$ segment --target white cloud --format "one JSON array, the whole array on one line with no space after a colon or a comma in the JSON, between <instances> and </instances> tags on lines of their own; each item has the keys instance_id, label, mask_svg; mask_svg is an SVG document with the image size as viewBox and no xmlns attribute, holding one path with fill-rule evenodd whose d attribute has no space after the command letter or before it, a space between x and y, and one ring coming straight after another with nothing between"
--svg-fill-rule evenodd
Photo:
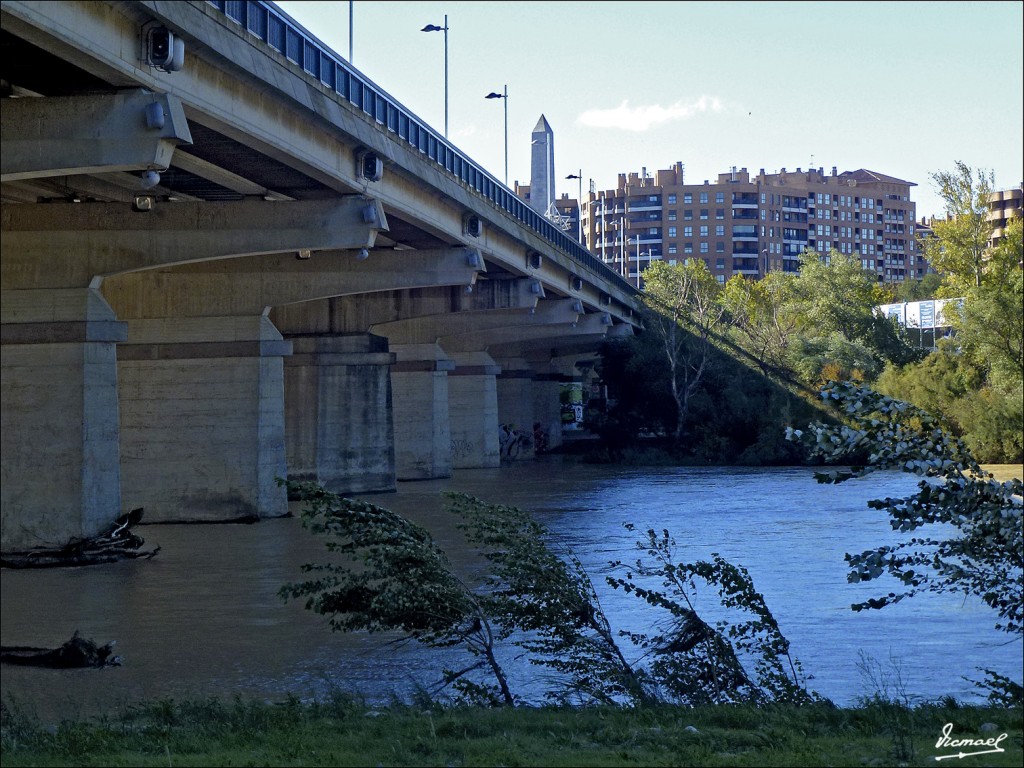
<instances>
[{"instance_id":1,"label":"white cloud","mask_svg":"<svg viewBox=\"0 0 1024 768\"><path fill-rule=\"evenodd\" d=\"M690 119L698 114L723 112L725 108L721 100L716 97L704 95L690 103L680 101L668 106L654 105L630 107L628 100L624 100L618 107L607 109L591 109L584 112L578 117L577 122L591 127L608 128L640 132L665 123Z\"/></svg>"}]
</instances>

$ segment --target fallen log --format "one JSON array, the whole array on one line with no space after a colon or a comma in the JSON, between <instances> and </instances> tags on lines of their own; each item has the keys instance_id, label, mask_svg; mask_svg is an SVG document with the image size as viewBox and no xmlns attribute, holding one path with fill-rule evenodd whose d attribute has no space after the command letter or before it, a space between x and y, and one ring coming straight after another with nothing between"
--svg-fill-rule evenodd
<instances>
[{"instance_id":1,"label":"fallen log","mask_svg":"<svg viewBox=\"0 0 1024 768\"><path fill-rule=\"evenodd\" d=\"M116 562L127 559L151 558L159 551L159 547L143 551L144 540L130 531L131 527L141 522L144 508L137 508L118 517L105 533L86 539L73 539L61 548L8 552L0 556L0 567L21 568L72 567Z\"/></svg>"},{"instance_id":2,"label":"fallen log","mask_svg":"<svg viewBox=\"0 0 1024 768\"><path fill-rule=\"evenodd\" d=\"M91 668L121 665L121 657L113 655L114 641L98 647L93 641L81 637L77 629L72 638L57 648L52 649L24 646L0 646L0 662L9 664L60 669L79 668Z\"/></svg>"}]
</instances>

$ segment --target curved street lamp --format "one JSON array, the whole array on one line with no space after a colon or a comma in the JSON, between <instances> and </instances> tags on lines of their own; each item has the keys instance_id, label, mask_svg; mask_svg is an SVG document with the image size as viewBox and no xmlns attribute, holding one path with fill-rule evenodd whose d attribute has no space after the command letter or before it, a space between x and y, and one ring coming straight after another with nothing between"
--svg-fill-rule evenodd
<instances>
[{"instance_id":1,"label":"curved street lamp","mask_svg":"<svg viewBox=\"0 0 1024 768\"><path fill-rule=\"evenodd\" d=\"M504 99L504 138L505 160L505 172L504 181L506 188L508 185L508 102L507 83L503 88L503 93L491 92L484 97L487 99Z\"/></svg>"},{"instance_id":2,"label":"curved street lamp","mask_svg":"<svg viewBox=\"0 0 1024 768\"><path fill-rule=\"evenodd\" d=\"M449 121L448 117L449 93L448 62L448 15L444 14L444 27L432 24L428 24L421 29L422 32L431 32L444 31L444 106L445 138L448 138Z\"/></svg>"}]
</instances>

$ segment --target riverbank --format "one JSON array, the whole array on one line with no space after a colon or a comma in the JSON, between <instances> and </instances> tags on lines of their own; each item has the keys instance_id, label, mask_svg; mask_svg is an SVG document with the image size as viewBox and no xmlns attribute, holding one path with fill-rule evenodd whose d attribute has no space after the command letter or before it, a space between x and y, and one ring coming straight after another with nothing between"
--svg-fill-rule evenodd
<instances>
[{"instance_id":1,"label":"riverbank","mask_svg":"<svg viewBox=\"0 0 1024 768\"><path fill-rule=\"evenodd\" d=\"M0 724L3 766L222 766L231 765L308 766L617 766L621 765L782 766L846 766L933 765L940 756L1000 749L968 758L971 766L1020 766L1022 758L1022 710L958 705L953 701L908 709L882 699L849 709L826 706L728 706L688 708L657 706L630 709L609 707L492 709L395 706L378 709L340 695L321 703L305 704L294 698L275 703L235 700L160 701L104 717L46 725L15 703L5 701ZM964 746L964 740L989 741L990 745Z\"/></svg>"}]
</instances>

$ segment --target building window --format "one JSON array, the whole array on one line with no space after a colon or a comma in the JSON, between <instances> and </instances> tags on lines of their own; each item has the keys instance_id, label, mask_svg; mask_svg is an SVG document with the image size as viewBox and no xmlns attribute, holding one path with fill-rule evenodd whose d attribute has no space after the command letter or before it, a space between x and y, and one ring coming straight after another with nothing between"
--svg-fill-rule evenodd
<instances>
[{"instance_id":1,"label":"building window","mask_svg":"<svg viewBox=\"0 0 1024 768\"><path fill-rule=\"evenodd\" d=\"M671 194L671 192L668 196L668 204L672 205L676 204L677 199L676 194Z\"/></svg>"},{"instance_id":2,"label":"building window","mask_svg":"<svg viewBox=\"0 0 1024 768\"><path fill-rule=\"evenodd\" d=\"M668 227L668 236L671 237L676 237L677 235L677 229L675 226L672 226Z\"/></svg>"},{"instance_id":3,"label":"building window","mask_svg":"<svg viewBox=\"0 0 1024 768\"><path fill-rule=\"evenodd\" d=\"M671 254L676 254L677 252L677 246L674 244L670 244L668 247L668 253Z\"/></svg>"},{"instance_id":4,"label":"building window","mask_svg":"<svg viewBox=\"0 0 1024 768\"><path fill-rule=\"evenodd\" d=\"M716 203L724 203L724 192L716 192L715 199Z\"/></svg>"},{"instance_id":5,"label":"building window","mask_svg":"<svg viewBox=\"0 0 1024 768\"><path fill-rule=\"evenodd\" d=\"M700 236L703 237L707 237L708 235L708 226L706 225L701 225L700 228Z\"/></svg>"},{"instance_id":6,"label":"building window","mask_svg":"<svg viewBox=\"0 0 1024 768\"><path fill-rule=\"evenodd\" d=\"M699 196L699 202L702 203L707 203L708 201L708 193L706 192L701 192Z\"/></svg>"},{"instance_id":7,"label":"building window","mask_svg":"<svg viewBox=\"0 0 1024 768\"><path fill-rule=\"evenodd\" d=\"M724 242L716 242L716 253L724 253L725 250L725 246Z\"/></svg>"},{"instance_id":8,"label":"building window","mask_svg":"<svg viewBox=\"0 0 1024 768\"><path fill-rule=\"evenodd\" d=\"M723 208L720 208L716 209L716 219L720 220L724 219L725 215L725 211Z\"/></svg>"},{"instance_id":9,"label":"building window","mask_svg":"<svg viewBox=\"0 0 1024 768\"><path fill-rule=\"evenodd\" d=\"M684 254L692 254L693 252L693 246L692 242L689 242L684 244Z\"/></svg>"},{"instance_id":10,"label":"building window","mask_svg":"<svg viewBox=\"0 0 1024 768\"><path fill-rule=\"evenodd\" d=\"M677 213L674 209L668 213L668 220L671 221L676 221L677 219Z\"/></svg>"},{"instance_id":11,"label":"building window","mask_svg":"<svg viewBox=\"0 0 1024 768\"><path fill-rule=\"evenodd\" d=\"M724 225L716 225L716 236L724 236L725 233L724 229L725 231Z\"/></svg>"},{"instance_id":12,"label":"building window","mask_svg":"<svg viewBox=\"0 0 1024 768\"><path fill-rule=\"evenodd\" d=\"M684 204L692 204L693 200L692 197L693 199L692 193L684 193L683 200Z\"/></svg>"},{"instance_id":13,"label":"building window","mask_svg":"<svg viewBox=\"0 0 1024 768\"><path fill-rule=\"evenodd\" d=\"M721 270L725 269L725 262L724 258L717 258L716 261L716 269Z\"/></svg>"},{"instance_id":14,"label":"building window","mask_svg":"<svg viewBox=\"0 0 1024 768\"><path fill-rule=\"evenodd\" d=\"M707 220L709 217L709 210L707 209L700 209L700 219L703 220Z\"/></svg>"},{"instance_id":15,"label":"building window","mask_svg":"<svg viewBox=\"0 0 1024 768\"><path fill-rule=\"evenodd\" d=\"M709 252L708 243L706 242L701 242L700 245L700 252L703 253L707 253Z\"/></svg>"},{"instance_id":16,"label":"building window","mask_svg":"<svg viewBox=\"0 0 1024 768\"><path fill-rule=\"evenodd\" d=\"M692 237L693 231L693 227L691 226L684 226L683 231L684 233L684 237Z\"/></svg>"},{"instance_id":17,"label":"building window","mask_svg":"<svg viewBox=\"0 0 1024 768\"><path fill-rule=\"evenodd\" d=\"M689 210L684 210L684 220L692 220L693 218L693 211L688 209Z\"/></svg>"}]
</instances>

